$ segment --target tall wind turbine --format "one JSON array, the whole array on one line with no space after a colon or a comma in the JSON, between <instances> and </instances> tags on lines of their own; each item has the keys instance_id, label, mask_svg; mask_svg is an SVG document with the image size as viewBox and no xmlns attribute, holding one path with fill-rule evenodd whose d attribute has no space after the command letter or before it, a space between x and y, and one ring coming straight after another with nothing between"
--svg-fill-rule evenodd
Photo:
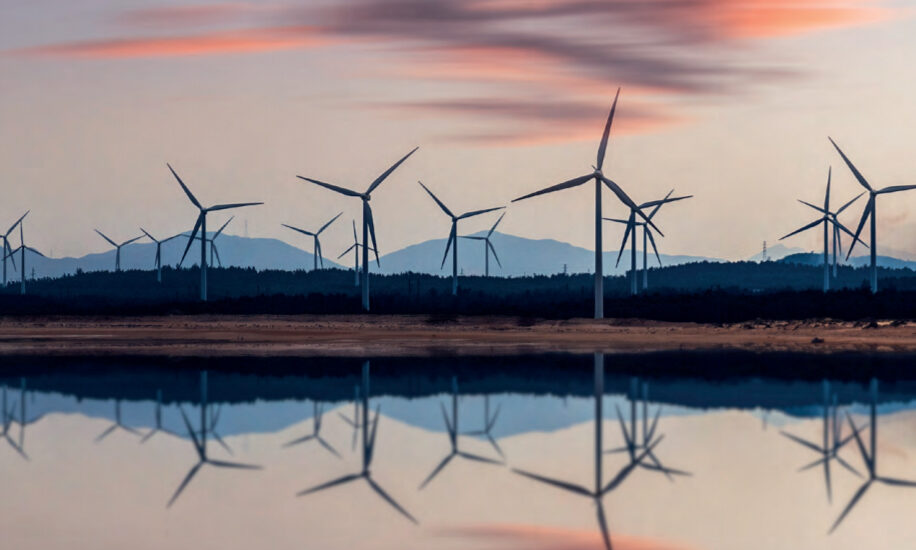
<instances>
[{"instance_id":1,"label":"tall wind turbine","mask_svg":"<svg viewBox=\"0 0 916 550\"><path fill-rule=\"evenodd\" d=\"M318 270L319 260L323 270L323 257L320 244L319 235L337 219L343 214L340 212L315 232L312 232L289 225L285 224L280 224L285 227L305 235L313 237L313 262L314 260L313 270Z\"/></svg>"},{"instance_id":2,"label":"tall wind turbine","mask_svg":"<svg viewBox=\"0 0 916 550\"><path fill-rule=\"evenodd\" d=\"M354 240L353 244L340 254L336 259L340 259L352 250L354 251L354 266L355 286L359 286L360 282L359 264L359 253L360 247L364 246L358 239L355 224L355 220L353 220L353 236Z\"/></svg>"},{"instance_id":3,"label":"tall wind turbine","mask_svg":"<svg viewBox=\"0 0 916 550\"><path fill-rule=\"evenodd\" d=\"M626 228L618 256L616 265L619 265L628 237L631 237L631 249L630 290L633 295L638 294L636 241L638 226L643 228L643 267L642 288L645 292L648 288L647 263L648 259L647 252L648 243L650 241L659 264L662 265L654 238L646 222L636 222L636 211L631 210L630 217L626 220L611 218L603 218L608 221L626 224ZM639 205L640 208L653 208L648 217L649 221L653 218L663 204L691 198L693 195L670 198L675 190L671 189L664 199L646 202Z\"/></svg>"},{"instance_id":4,"label":"tall wind turbine","mask_svg":"<svg viewBox=\"0 0 916 550\"><path fill-rule=\"evenodd\" d=\"M856 240L858 239L858 235L853 235L838 219L836 214L840 212L858 199L862 194L856 197L835 214L830 211L831 168L829 168L825 195L824 206L821 208L805 201L799 199L799 202L821 213L821 217L810 223L782 237L780 241L808 230L817 226L823 223L823 266L824 270L823 277L823 291L828 292L830 288L830 245L829 236L831 224L834 224L834 254L836 254L836 247L837 231L841 230L846 232Z\"/></svg>"},{"instance_id":5,"label":"tall wind turbine","mask_svg":"<svg viewBox=\"0 0 916 550\"><path fill-rule=\"evenodd\" d=\"M10 251L4 258L8 257L12 258L16 252L20 252L20 295L26 295L26 270L25 253L28 251L38 255L38 256L45 257L40 251L26 245L24 241L24 231L23 229L24 223L21 218L18 223L20 231L20 246L17 248Z\"/></svg>"},{"instance_id":6,"label":"tall wind turbine","mask_svg":"<svg viewBox=\"0 0 916 550\"><path fill-rule=\"evenodd\" d=\"M30 212L28 211L20 217L13 225L11 225L7 232L1 236L3 242L2 245L2 250L0 253L3 257L3 265L2 269L3 273L3 282L4 288L8 281L7 274L7 257L11 260L14 269L16 269L15 261L13 257L13 251L9 243L9 236L28 214Z\"/></svg>"},{"instance_id":7,"label":"tall wind turbine","mask_svg":"<svg viewBox=\"0 0 916 550\"><path fill-rule=\"evenodd\" d=\"M138 240L143 237L142 235L128 240L123 242L119 244L114 241L110 238L97 229L94 230L98 234L109 243L116 249L115 267L115 271L117 272L121 271L120 260L121 248L126 245Z\"/></svg>"},{"instance_id":8,"label":"tall wind turbine","mask_svg":"<svg viewBox=\"0 0 916 550\"><path fill-rule=\"evenodd\" d=\"M461 238L484 241L485 257L485 277L489 277L489 257L491 250L500 268L501 268L501 263L496 252L495 248L492 243L491 237L497 227L504 217L506 213L503 213L484 237L476 236L462 236Z\"/></svg>"},{"instance_id":9,"label":"tall wind turbine","mask_svg":"<svg viewBox=\"0 0 916 550\"><path fill-rule=\"evenodd\" d=\"M660 230L654 225L630 197L621 189L619 185L604 175L602 171L610 131L620 91L619 88L609 114L597 154L597 163L593 168L593 172L515 199L511 202L515 202L536 196L579 186L594 179L595 185L595 278L594 283L595 305L594 318L599 319L604 317L603 306L604 297L603 288L603 265L602 256L603 252L602 235L602 183L608 187L618 198L621 202L632 209L661 234Z\"/></svg>"},{"instance_id":10,"label":"tall wind turbine","mask_svg":"<svg viewBox=\"0 0 916 550\"><path fill-rule=\"evenodd\" d=\"M204 238L201 241L201 256L200 269L201 273L200 296L202 301L207 301L207 289L206 218L207 213L216 211L263 204L262 202L254 202L221 204L208 207L204 207L195 197L170 165L166 164L193 205L198 208L199 214L191 234L179 265L180 266L187 254L199 230Z\"/></svg>"},{"instance_id":11,"label":"tall wind turbine","mask_svg":"<svg viewBox=\"0 0 916 550\"><path fill-rule=\"evenodd\" d=\"M373 217L370 205L371 194L386 178L415 152L420 147L416 147L399 160L374 180L363 194L349 189L314 179L298 176L299 178L347 196L360 198L362 202L363 236L362 240L364 244L362 266L362 284L361 288L362 300L362 306L365 311L369 311L368 243L371 234L372 246L378 264L379 262Z\"/></svg>"},{"instance_id":12,"label":"tall wind turbine","mask_svg":"<svg viewBox=\"0 0 916 550\"><path fill-rule=\"evenodd\" d=\"M452 296L457 295L458 281L458 253L457 226L459 221L465 219L502 209L506 207L496 207L480 210L470 211L460 215L454 215L423 183L418 181L420 185L432 198L443 211L447 215L451 218L451 227L444 254L441 267L444 267L451 246L452 250Z\"/></svg>"},{"instance_id":13,"label":"tall wind turbine","mask_svg":"<svg viewBox=\"0 0 916 550\"><path fill-rule=\"evenodd\" d=\"M877 278L877 252L876 229L876 198L880 195L915 189L916 185L904 185L890 186L879 189L874 189L833 140L828 137L831 142L857 180L866 190L869 194L869 199L864 210L852 243L847 254L847 261L850 256L865 224L870 219L870 239L871 292L876 293L878 289Z\"/></svg>"},{"instance_id":14,"label":"tall wind turbine","mask_svg":"<svg viewBox=\"0 0 916 550\"><path fill-rule=\"evenodd\" d=\"M155 238L151 234L141 227L143 234L156 244L155 265L157 273L157 282L161 283L162 279L161 274L161 250L162 244L181 236L183 234L178 234L160 241Z\"/></svg>"}]
</instances>

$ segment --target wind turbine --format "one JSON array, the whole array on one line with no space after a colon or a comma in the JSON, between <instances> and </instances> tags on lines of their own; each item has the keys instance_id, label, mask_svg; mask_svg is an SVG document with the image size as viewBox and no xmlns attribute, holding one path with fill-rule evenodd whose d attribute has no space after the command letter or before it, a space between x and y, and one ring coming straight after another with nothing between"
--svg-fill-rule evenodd
<instances>
[{"instance_id":1,"label":"wind turbine","mask_svg":"<svg viewBox=\"0 0 916 550\"><path fill-rule=\"evenodd\" d=\"M20 295L26 295L26 269L25 254L27 250L42 257L46 257L39 251L26 245L24 241L24 231L23 229L24 223L21 218L18 224L19 224L20 234L20 246L17 248L12 250L4 257L10 257L11 259L16 252L20 252Z\"/></svg>"},{"instance_id":2,"label":"wind turbine","mask_svg":"<svg viewBox=\"0 0 916 550\"><path fill-rule=\"evenodd\" d=\"M353 234L354 240L353 244L338 256L337 259L340 259L352 250L354 251L354 266L355 286L359 286L360 282L359 269L359 253L360 247L365 246L358 241L355 225L355 219L353 222ZM378 258L377 263L378 265Z\"/></svg>"},{"instance_id":3,"label":"wind turbine","mask_svg":"<svg viewBox=\"0 0 916 550\"><path fill-rule=\"evenodd\" d=\"M121 248L140 239L143 235L130 239L119 244L114 241L110 238L97 229L94 231L109 243L116 249L115 267L115 271L117 272L121 271L120 262Z\"/></svg>"},{"instance_id":4,"label":"wind turbine","mask_svg":"<svg viewBox=\"0 0 916 550\"><path fill-rule=\"evenodd\" d=\"M621 202L632 209L662 235L661 231L654 225L630 197L621 189L619 185L604 175L602 171L609 135L620 91L618 89L607 120L597 155L597 163L593 168L593 172L515 199L511 202L516 202L536 196L579 186L594 179L595 185L595 276L594 283L595 305L594 318L599 319L604 317L603 305L604 299L603 285L602 202L602 183L608 187L618 198Z\"/></svg>"},{"instance_id":5,"label":"wind turbine","mask_svg":"<svg viewBox=\"0 0 916 550\"><path fill-rule=\"evenodd\" d=\"M0 438L4 439L24 460L30 460L21 446L12 438L10 429L15 418L14 413L16 403L14 402L8 409L7 402L7 388L4 384L0 390L2 394L2 402L0 402L0 420L2 420L2 433L0 433ZM20 425L20 432L24 429L23 425Z\"/></svg>"},{"instance_id":6,"label":"wind turbine","mask_svg":"<svg viewBox=\"0 0 916 550\"><path fill-rule=\"evenodd\" d=\"M221 259L215 241L234 218L232 215L219 229L213 236L207 239L210 245L210 265L213 266L215 260L219 267L222 267Z\"/></svg>"},{"instance_id":7,"label":"wind turbine","mask_svg":"<svg viewBox=\"0 0 916 550\"><path fill-rule=\"evenodd\" d=\"M199 212L198 216L179 265L181 265L189 250L196 236L199 228L203 237L201 241L201 256L200 269L201 273L200 294L202 302L207 300L207 264L206 245L207 241L206 236L206 216L209 212L263 204L262 202L254 202L221 204L208 207L204 207L196 198L170 165L167 165L169 169L180 185L193 205L198 208Z\"/></svg>"},{"instance_id":8,"label":"wind turbine","mask_svg":"<svg viewBox=\"0 0 916 550\"><path fill-rule=\"evenodd\" d=\"M901 487L916 488L916 481L906 480L881 476L877 472L877 428L876 409L878 389L878 381L873 378L870 385L871 394L870 413L870 450L867 450L860 435L860 431L853 423L851 416L847 413L847 419L867 470L867 478L854 495L830 529L831 534L841 523L851 511L865 493L875 482L894 487Z\"/></svg>"},{"instance_id":9,"label":"wind turbine","mask_svg":"<svg viewBox=\"0 0 916 550\"><path fill-rule=\"evenodd\" d=\"M501 263L494 247L490 239L496 228L502 220L506 213L503 213L484 237L478 236L461 236L466 239L484 241L485 257L485 277L489 277L489 255L491 250L499 266L501 269Z\"/></svg>"},{"instance_id":10,"label":"wind turbine","mask_svg":"<svg viewBox=\"0 0 916 550\"><path fill-rule=\"evenodd\" d=\"M155 266L157 273L157 282L161 283L162 279L161 274L161 250L162 244L181 236L183 234L178 234L160 241L153 237L151 234L141 227L141 232L152 241L156 243Z\"/></svg>"},{"instance_id":11,"label":"wind turbine","mask_svg":"<svg viewBox=\"0 0 916 550\"><path fill-rule=\"evenodd\" d=\"M460 215L453 214L423 183L418 181L420 185L432 198L443 211L447 215L451 218L451 227L445 251L440 269L444 266L450 247L452 247L452 295L457 295L458 281L458 253L457 226L459 221L465 219L480 215L505 208L506 207L497 207L480 210L470 211Z\"/></svg>"},{"instance_id":12,"label":"wind turbine","mask_svg":"<svg viewBox=\"0 0 916 550\"><path fill-rule=\"evenodd\" d=\"M122 422L121 409L121 400L115 400L115 422L98 436L96 437L95 442L99 443L116 430L121 429L135 435L140 435L138 431L131 427L127 426Z\"/></svg>"},{"instance_id":13,"label":"wind turbine","mask_svg":"<svg viewBox=\"0 0 916 550\"><path fill-rule=\"evenodd\" d=\"M164 428L162 422L162 391L157 389L156 396L156 403L154 411L154 419L155 423L153 428L141 439L140 444L144 443L157 433L167 433L171 435L176 435L175 433Z\"/></svg>"},{"instance_id":14,"label":"wind turbine","mask_svg":"<svg viewBox=\"0 0 916 550\"><path fill-rule=\"evenodd\" d=\"M183 407L179 407L188 435L191 439L198 457L198 461L189 471L169 501L166 507L171 507L192 479L204 465L208 465L221 468L245 469L250 470L261 469L261 466L216 460L209 457L207 449L208 423L207 413L209 409L207 403L208 397L207 393L208 383L207 371L201 371L201 403L200 438L198 438L198 432L192 427Z\"/></svg>"},{"instance_id":15,"label":"wind turbine","mask_svg":"<svg viewBox=\"0 0 916 550\"><path fill-rule=\"evenodd\" d=\"M604 483L602 463L602 455L603 419L602 410L604 386L604 353L594 353L595 404L594 463L595 476L594 485L592 489L518 469L512 469L515 473L542 483L582 496L592 499L596 507L597 517L606 549L611 550L612 546L603 504L603 497L618 488L633 471L660 441L661 437L651 444L618 472L607 484Z\"/></svg>"},{"instance_id":16,"label":"wind turbine","mask_svg":"<svg viewBox=\"0 0 916 550\"><path fill-rule=\"evenodd\" d=\"M6 233L1 236L3 242L2 245L2 251L1 253L3 257L3 284L5 288L8 281L7 274L7 257L11 260L14 269L16 269L15 261L13 255L13 251L9 243L9 236L23 220L28 215L29 211L27 211L10 227Z\"/></svg>"},{"instance_id":17,"label":"wind turbine","mask_svg":"<svg viewBox=\"0 0 916 550\"><path fill-rule=\"evenodd\" d=\"M859 183L865 188L869 195L869 199L864 210L852 244L849 249L847 255L848 260L866 222L870 219L870 245L871 289L872 293L876 293L878 289L877 278L877 251L876 228L876 200L879 195L894 193L901 191L916 189L916 185L901 185L885 187L877 190L872 187L839 147L832 139L828 137L831 142Z\"/></svg>"},{"instance_id":18,"label":"wind turbine","mask_svg":"<svg viewBox=\"0 0 916 550\"><path fill-rule=\"evenodd\" d=\"M465 432L465 435L474 436L485 437L503 460L505 456L496 439L492 434L492 431L495 426L497 420L501 409L501 405L497 405L496 409L492 415L490 413L490 404L489 395L484 395L484 423L482 429Z\"/></svg>"},{"instance_id":19,"label":"wind turbine","mask_svg":"<svg viewBox=\"0 0 916 550\"><path fill-rule=\"evenodd\" d=\"M452 416L450 420L444 405L440 404L444 422L449 436L450 446L450 452L435 468L422 483L419 488L423 489L439 474L452 459L459 457L479 462L493 464L502 464L501 462L475 454L460 450L458 439L458 395L457 380L454 376L452 379Z\"/></svg>"},{"instance_id":20,"label":"wind turbine","mask_svg":"<svg viewBox=\"0 0 916 550\"><path fill-rule=\"evenodd\" d=\"M822 444L818 444L783 430L781 434L791 440L821 455L819 459L802 467L799 471L805 471L819 465L823 466L828 502L832 502L832 491L830 463L834 460L858 477L862 477L860 473L841 457L838 453L845 445L854 439L854 435L851 434L845 438L842 437L842 423L839 418L836 393L832 395L833 405L831 406L830 382L823 380L823 409Z\"/></svg>"},{"instance_id":21,"label":"wind turbine","mask_svg":"<svg viewBox=\"0 0 916 550\"><path fill-rule=\"evenodd\" d=\"M399 513L415 524L418 524L417 520L390 496L373 478L371 467L374 454L380 410L380 406L376 407L374 419L370 421L369 414L369 361L364 361L362 368L362 417L360 425L360 429L362 436L362 468L359 472L347 475L299 492L296 496L303 496L359 480L365 480L372 490L376 493Z\"/></svg>"},{"instance_id":22,"label":"wind turbine","mask_svg":"<svg viewBox=\"0 0 916 550\"><path fill-rule=\"evenodd\" d=\"M313 417L312 415L313 426L312 433L288 442L283 447L290 447L294 445L301 444L312 440L316 441L323 447L337 457L341 459L341 455L322 437L320 433L322 425L322 419L323 413L321 404L316 401L313 404Z\"/></svg>"},{"instance_id":23,"label":"wind turbine","mask_svg":"<svg viewBox=\"0 0 916 550\"><path fill-rule=\"evenodd\" d=\"M319 260L323 269L323 257L320 244L319 235L338 218L343 214L340 212L321 227L318 231L312 232L289 225L285 224L280 224L285 227L305 235L313 237L313 259L314 263L313 270L318 270Z\"/></svg>"},{"instance_id":24,"label":"wind turbine","mask_svg":"<svg viewBox=\"0 0 916 550\"><path fill-rule=\"evenodd\" d=\"M628 236L631 236L631 261L630 280L631 294L637 294L637 258L636 249L637 227L643 227L643 267L642 288L645 292L648 288L648 279L647 256L648 240L652 246L660 266L661 262L654 238L647 222L636 222L636 212L631 210L630 217L626 220L611 218L603 218L608 221L626 224L626 228L618 256L616 266L619 264ZM664 199L647 202L639 205L639 208L653 208L648 217L649 221L653 218L663 204L692 198L693 195L670 198L674 191L673 188Z\"/></svg>"},{"instance_id":25,"label":"wind turbine","mask_svg":"<svg viewBox=\"0 0 916 550\"><path fill-rule=\"evenodd\" d=\"M833 224L834 230L834 260L836 256L838 231L844 231L858 241L858 236L849 231L838 219L837 215L861 197L863 193L854 198L835 213L830 211L831 168L828 168L828 174L824 205L823 209L800 199L799 202L821 213L822 217L784 236L779 240L782 240L823 224L823 242L824 246L823 255L824 278L823 283L823 291L827 292L830 288L830 259L829 252L830 248L829 233L830 225Z\"/></svg>"},{"instance_id":26,"label":"wind turbine","mask_svg":"<svg viewBox=\"0 0 916 550\"><path fill-rule=\"evenodd\" d=\"M363 236L362 284L361 288L362 300L362 306L365 311L369 311L369 288L368 265L368 244L371 234L372 246L378 264L379 260L372 210L370 206L371 194L386 178L419 148L415 146L413 150L399 160L374 180L363 194L349 189L314 179L298 176L296 177L347 196L360 198L362 202Z\"/></svg>"},{"instance_id":27,"label":"wind turbine","mask_svg":"<svg viewBox=\"0 0 916 550\"><path fill-rule=\"evenodd\" d=\"M338 412L339 417L353 428L352 447L350 448L355 449L359 429L362 428L360 410L360 405L362 401L360 397L360 385L354 385L354 398L353 402L354 406L354 412L352 420L342 413Z\"/></svg>"}]
</instances>

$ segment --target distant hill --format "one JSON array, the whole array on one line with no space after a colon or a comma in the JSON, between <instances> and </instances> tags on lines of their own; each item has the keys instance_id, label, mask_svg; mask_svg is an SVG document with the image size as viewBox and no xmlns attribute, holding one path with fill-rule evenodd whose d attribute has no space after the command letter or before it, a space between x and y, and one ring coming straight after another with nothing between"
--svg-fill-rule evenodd
<instances>
[{"instance_id":1,"label":"distant hill","mask_svg":"<svg viewBox=\"0 0 916 550\"><path fill-rule=\"evenodd\" d=\"M565 264L567 273L585 273L594 272L594 251L551 239L536 240L495 232L491 238L502 266L490 255L490 275L497 276L549 275L563 273ZM447 239L435 239L412 245L381 257L381 273L392 274L410 271L438 275L450 274L451 258L450 254L445 267L440 269ZM459 268L466 275L483 275L485 266L483 242L459 238ZM619 267L615 267L617 252L604 252L604 270L606 275L616 275L625 273L630 264L629 249L625 251ZM660 254L663 265L668 266L704 261L718 262L723 260L696 256ZM650 267L659 265L654 255L650 253ZM642 255L640 251L637 265L642 266ZM478 232L474 236L484 236L486 232Z\"/></svg>"},{"instance_id":2,"label":"distant hill","mask_svg":"<svg viewBox=\"0 0 916 550\"><path fill-rule=\"evenodd\" d=\"M809 253L799 253L788 255L779 261L798 264L805 265L822 265L823 261L823 253L807 252ZM894 269L907 269L916 270L916 261L902 260L894 257L877 255L877 263L879 267ZM848 262L844 261L840 263L857 267L862 267L870 265L870 256L858 256L850 258Z\"/></svg>"},{"instance_id":3,"label":"distant hill","mask_svg":"<svg viewBox=\"0 0 916 550\"><path fill-rule=\"evenodd\" d=\"M774 261L779 260L787 256L805 252L804 249L796 247L789 247L780 243L777 243L771 246L768 246L767 253L768 259ZM762 249L761 252L749 257L746 261L757 262L762 261Z\"/></svg>"}]
</instances>

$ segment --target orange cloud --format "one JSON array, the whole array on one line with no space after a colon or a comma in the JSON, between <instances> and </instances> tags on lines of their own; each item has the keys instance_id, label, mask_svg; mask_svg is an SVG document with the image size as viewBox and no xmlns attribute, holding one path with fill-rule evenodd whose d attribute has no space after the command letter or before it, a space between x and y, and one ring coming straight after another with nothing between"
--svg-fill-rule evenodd
<instances>
[{"instance_id":1,"label":"orange cloud","mask_svg":"<svg viewBox=\"0 0 916 550\"><path fill-rule=\"evenodd\" d=\"M67 43L16 50L11 54L45 57L85 58L90 59L144 58L213 55L235 53L253 53L315 47L326 44L331 40L319 34L314 26L292 26L215 32L192 35L155 38L119 39Z\"/></svg>"},{"instance_id":2,"label":"orange cloud","mask_svg":"<svg viewBox=\"0 0 916 550\"><path fill-rule=\"evenodd\" d=\"M842 5L826 0L796 0L792 2L749 3L737 2L730 4L723 4L720 10L710 10L712 15L718 19L717 25L722 35L728 38L770 38L803 34L815 31L874 23L889 17L891 12L885 9L857 4L865 4L862 0Z\"/></svg>"},{"instance_id":3,"label":"orange cloud","mask_svg":"<svg viewBox=\"0 0 916 550\"><path fill-rule=\"evenodd\" d=\"M481 526L461 527L442 531L443 535L486 540L491 543L501 543L501 548L508 550L591 550L605 547L601 535L597 527L594 531L587 531L550 527L523 525L494 525L490 526ZM680 543L656 539L618 534L611 534L613 545L616 550L689 550L687 546Z\"/></svg>"}]
</instances>

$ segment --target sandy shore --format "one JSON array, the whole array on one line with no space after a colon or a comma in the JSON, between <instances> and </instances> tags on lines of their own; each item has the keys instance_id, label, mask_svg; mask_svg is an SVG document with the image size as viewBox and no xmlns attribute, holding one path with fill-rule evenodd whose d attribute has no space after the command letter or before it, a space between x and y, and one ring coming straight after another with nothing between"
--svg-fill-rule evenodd
<instances>
[{"instance_id":1,"label":"sandy shore","mask_svg":"<svg viewBox=\"0 0 916 550\"><path fill-rule=\"evenodd\" d=\"M856 323L825 321L752 323L731 325L650 322L639 320L604 320L531 321L526 319L469 317L453 319L417 316L169 316L134 318L62 318L12 319L0 318L0 355L114 355L135 354L175 356L216 355L351 355L504 354L559 351L580 352L642 352L672 350L718 350L789 351L823 353L856 351L885 353L916 352L916 323Z\"/></svg>"}]
</instances>

